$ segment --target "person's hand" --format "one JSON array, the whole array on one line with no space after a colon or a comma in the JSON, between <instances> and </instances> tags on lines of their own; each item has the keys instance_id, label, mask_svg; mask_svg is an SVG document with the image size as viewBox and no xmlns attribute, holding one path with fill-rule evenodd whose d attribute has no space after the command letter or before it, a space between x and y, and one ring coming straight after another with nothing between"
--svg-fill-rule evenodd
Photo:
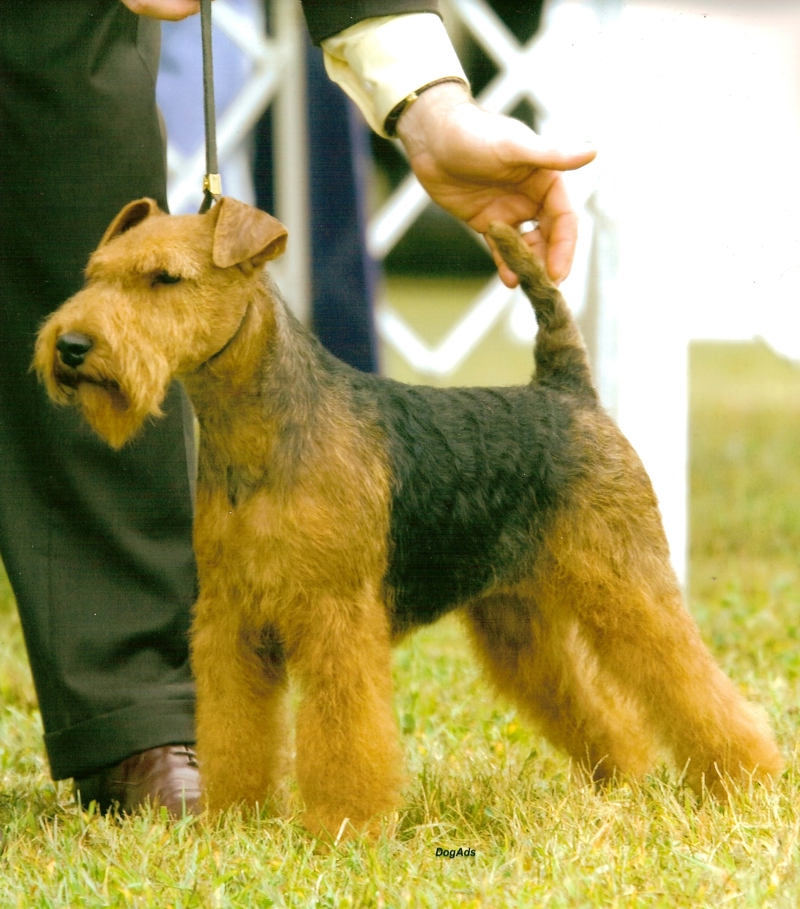
<instances>
[{"instance_id":1,"label":"person's hand","mask_svg":"<svg viewBox=\"0 0 800 909\"><path fill-rule=\"evenodd\" d=\"M123 4L133 12L139 15L163 20L178 21L200 12L200 0L122 0Z\"/></svg>"},{"instance_id":2,"label":"person's hand","mask_svg":"<svg viewBox=\"0 0 800 909\"><path fill-rule=\"evenodd\" d=\"M571 207L559 171L579 168L594 159L594 150L568 154L545 146L541 139L519 120L485 111L473 102L465 86L455 83L443 83L427 90L402 113L397 125L397 134L405 146L411 167L422 185L435 202L482 234L494 219L516 227L527 221L537 222L536 228L524 234L524 238L544 263L552 280L560 283L570 271L577 239L577 216ZM508 287L517 286L518 279L503 262L497 250L491 249L501 278Z\"/></svg>"}]
</instances>

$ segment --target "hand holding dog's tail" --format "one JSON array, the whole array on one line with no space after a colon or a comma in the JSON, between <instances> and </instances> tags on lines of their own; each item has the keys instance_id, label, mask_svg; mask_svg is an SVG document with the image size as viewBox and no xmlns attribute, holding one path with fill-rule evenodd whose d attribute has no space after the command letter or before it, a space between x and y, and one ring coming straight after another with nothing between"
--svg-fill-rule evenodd
<instances>
[{"instance_id":1,"label":"hand holding dog's tail","mask_svg":"<svg viewBox=\"0 0 800 909\"><path fill-rule=\"evenodd\" d=\"M539 327L535 351L536 375L534 381L540 384L558 388L597 401L597 394L592 381L586 349L578 327L561 293L550 281L544 269L516 230L502 222L492 222L487 233L496 245L506 263L519 277L521 286L533 306Z\"/></svg>"}]
</instances>

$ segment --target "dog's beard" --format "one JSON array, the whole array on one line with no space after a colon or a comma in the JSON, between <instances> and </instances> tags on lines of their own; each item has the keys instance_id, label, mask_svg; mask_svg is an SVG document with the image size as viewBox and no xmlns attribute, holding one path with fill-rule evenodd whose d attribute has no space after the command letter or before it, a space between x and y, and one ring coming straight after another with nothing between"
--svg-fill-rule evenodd
<instances>
[{"instance_id":1,"label":"dog's beard","mask_svg":"<svg viewBox=\"0 0 800 909\"><path fill-rule=\"evenodd\" d=\"M76 386L70 401L79 407L83 416L93 430L113 448L118 449L139 430L144 420L144 416L138 413L132 408L126 395L119 389L109 383L102 385L86 381Z\"/></svg>"},{"instance_id":2,"label":"dog's beard","mask_svg":"<svg viewBox=\"0 0 800 909\"><path fill-rule=\"evenodd\" d=\"M63 367L55 356L52 371L44 378L51 399L59 403L78 407L90 427L114 449L118 449L137 433L148 418L162 416L161 404L166 394L170 371L166 363L159 361L127 363L119 370L115 370L110 359L94 353L83 367L73 370ZM124 384L115 375L136 376Z\"/></svg>"}]
</instances>

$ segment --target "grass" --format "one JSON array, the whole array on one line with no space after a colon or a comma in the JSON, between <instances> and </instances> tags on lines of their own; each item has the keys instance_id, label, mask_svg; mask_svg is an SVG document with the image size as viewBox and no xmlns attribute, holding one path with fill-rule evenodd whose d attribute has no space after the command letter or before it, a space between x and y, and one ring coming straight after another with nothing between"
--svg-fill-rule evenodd
<instances>
[{"instance_id":1,"label":"grass","mask_svg":"<svg viewBox=\"0 0 800 909\"><path fill-rule=\"evenodd\" d=\"M800 696L800 567L800 372L754 345L695 345L691 355L691 463L692 531L690 604L715 655L739 684L770 712L788 760L788 771L773 793L758 789L735 796L729 806L698 802L663 769L637 786L623 786L600 795L573 778L568 763L521 723L513 710L491 698L468 655L457 623L450 619L417 635L396 653L397 709L410 773L406 805L377 844L354 841L327 852L308 838L292 818L244 817L234 812L214 824L191 819L170 825L157 811L120 821L77 811L68 785L49 782L43 755L40 723L9 591L0 592L0 626L0 907L102 906L151 907L545 907L796 907L800 902L800 762L796 744ZM437 850L475 850L475 856L437 857Z\"/></svg>"}]
</instances>

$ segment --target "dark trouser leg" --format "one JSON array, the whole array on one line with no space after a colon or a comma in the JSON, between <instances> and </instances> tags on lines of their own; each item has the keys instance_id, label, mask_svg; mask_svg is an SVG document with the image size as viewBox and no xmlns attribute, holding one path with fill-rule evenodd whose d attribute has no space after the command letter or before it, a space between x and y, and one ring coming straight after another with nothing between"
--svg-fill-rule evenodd
<instances>
[{"instance_id":1,"label":"dark trouser leg","mask_svg":"<svg viewBox=\"0 0 800 909\"><path fill-rule=\"evenodd\" d=\"M312 272L313 320L315 333L328 349L349 364L365 372L378 372L377 348L372 311L378 268L366 250L366 193L369 158L368 131L354 105L327 77L319 48L309 48L307 72L308 84L308 137Z\"/></svg>"},{"instance_id":2,"label":"dark trouser leg","mask_svg":"<svg viewBox=\"0 0 800 909\"><path fill-rule=\"evenodd\" d=\"M54 4L43 0L4 4L0 53L0 176L5 215L0 221L0 330L4 342L0 366L0 548L17 598L44 723L53 777L81 776L155 745L193 741L194 692L188 665L187 633L190 607L195 595L195 570L191 547L191 501L187 464L192 442L188 405L176 387L166 401L166 416L119 453L112 452L83 426L75 413L53 407L28 371L37 325L80 285L82 268L113 215L129 200L149 194L165 206L163 152L153 99L158 42L157 26L106 0Z\"/></svg>"}]
</instances>

